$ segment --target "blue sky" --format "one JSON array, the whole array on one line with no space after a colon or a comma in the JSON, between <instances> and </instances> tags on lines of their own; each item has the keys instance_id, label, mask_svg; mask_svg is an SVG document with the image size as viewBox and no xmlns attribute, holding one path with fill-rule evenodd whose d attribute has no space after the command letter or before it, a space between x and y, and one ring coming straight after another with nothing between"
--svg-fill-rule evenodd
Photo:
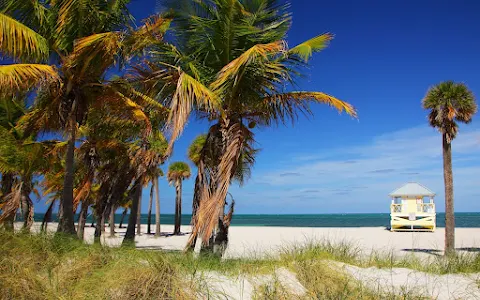
<instances>
[{"instance_id":1,"label":"blue sky","mask_svg":"<svg viewBox=\"0 0 480 300\"><path fill-rule=\"evenodd\" d=\"M480 2L473 0L421 0L376 0L362 1L352 0L320 1L294 0L292 4L293 24L287 42L292 46L321 33L330 32L336 35L330 47L314 57L306 79L300 82L300 89L326 92L351 103L358 109L360 119L356 120L324 106L313 106L314 118L299 118L295 126L256 130L256 139L261 150L251 178L244 187L232 186L231 191L236 200L236 214L254 213L286 214L291 213L324 213L389 212L389 200L387 194L407 181L418 181L437 193L438 211L444 211L441 135L427 125L426 112L421 107L421 100L430 86L444 80L453 80L466 83L476 95L480 95L480 58L480 20L477 13L480 9ZM459 135L453 144L456 211L480 211L480 191L478 179L480 175L480 119L476 118L471 125L461 127ZM195 136L207 130L207 125L191 120L185 132L176 145L171 161L186 160L186 149ZM174 213L174 190L163 177L161 187L162 213ZM138 20L154 12L155 0L135 0L130 7ZM183 207L185 213L190 212L194 178L184 182ZM145 189L142 207L146 213L149 190Z\"/></svg>"}]
</instances>

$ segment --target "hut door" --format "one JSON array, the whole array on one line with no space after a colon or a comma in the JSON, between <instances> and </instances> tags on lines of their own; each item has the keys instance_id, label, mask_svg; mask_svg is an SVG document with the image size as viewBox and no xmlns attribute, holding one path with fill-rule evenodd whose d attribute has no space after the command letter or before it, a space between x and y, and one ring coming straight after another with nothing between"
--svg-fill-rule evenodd
<instances>
[{"instance_id":1,"label":"hut door","mask_svg":"<svg viewBox=\"0 0 480 300\"><path fill-rule=\"evenodd\" d=\"M408 211L408 203L407 199L402 199L402 212L404 212Z\"/></svg>"}]
</instances>

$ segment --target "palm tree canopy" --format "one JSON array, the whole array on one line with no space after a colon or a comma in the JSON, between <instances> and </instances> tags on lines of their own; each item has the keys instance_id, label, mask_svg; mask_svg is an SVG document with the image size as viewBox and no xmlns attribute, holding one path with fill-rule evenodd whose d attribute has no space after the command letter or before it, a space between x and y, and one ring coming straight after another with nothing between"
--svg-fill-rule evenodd
<instances>
[{"instance_id":1,"label":"palm tree canopy","mask_svg":"<svg viewBox=\"0 0 480 300\"><path fill-rule=\"evenodd\" d=\"M170 164L168 169L167 178L169 182L174 182L179 179L180 180L188 179L191 175L191 172L190 168L188 164L184 162L175 162L171 164Z\"/></svg>"},{"instance_id":2,"label":"palm tree canopy","mask_svg":"<svg viewBox=\"0 0 480 300\"><path fill-rule=\"evenodd\" d=\"M201 134L195 138L191 144L188 149L188 157L196 166L200 162L202 154L202 150L204 147L207 139L207 135L205 134Z\"/></svg>"},{"instance_id":3,"label":"palm tree canopy","mask_svg":"<svg viewBox=\"0 0 480 300\"><path fill-rule=\"evenodd\" d=\"M256 1L242 0L178 0L166 2L166 6L176 11L172 29L174 33L172 43L165 47L161 47L150 54L152 63L143 70L148 80L155 83L155 87L171 108L168 122L172 129L171 142L175 141L181 133L191 111L197 110L201 116L211 119L218 119L226 115L231 119L242 120L253 127L257 126L269 126L273 123L284 123L290 120L295 120L301 113L310 114L310 104L319 103L326 104L356 117L356 110L349 104L325 93L306 91L290 92L291 88L296 86L296 80L302 76L302 68L306 67L312 54L325 48L334 36L328 33L319 35L291 48L287 46L286 39L291 23L291 15L288 11L289 5L277 0L260 0ZM172 82L170 78L175 78L177 82Z\"/></svg>"},{"instance_id":4,"label":"palm tree canopy","mask_svg":"<svg viewBox=\"0 0 480 300\"><path fill-rule=\"evenodd\" d=\"M458 131L458 127L457 122L467 123L471 122L473 116L477 111L478 109L474 94L470 91L466 85L462 83L456 83L452 81L445 81L430 88L422 102L424 109L430 110L428 118L431 126L438 129L441 133L446 135L449 142L455 138Z\"/></svg>"}]
</instances>

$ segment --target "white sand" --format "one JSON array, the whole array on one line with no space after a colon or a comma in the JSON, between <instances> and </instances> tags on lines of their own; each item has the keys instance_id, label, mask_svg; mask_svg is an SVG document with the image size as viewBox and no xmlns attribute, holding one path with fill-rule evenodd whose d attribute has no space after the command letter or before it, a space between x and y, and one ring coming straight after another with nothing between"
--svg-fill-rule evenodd
<instances>
[{"instance_id":1,"label":"white sand","mask_svg":"<svg viewBox=\"0 0 480 300\"><path fill-rule=\"evenodd\" d=\"M385 252L392 252L396 255L405 255L413 252L422 255L428 253L428 256L442 254L444 243L444 228L438 228L434 233L426 232L391 232L381 227L339 228L309 228L287 227L231 227L229 233L229 244L225 257L239 257L268 255L277 253L282 248L301 245L307 242L318 241L329 241L333 243L340 243L345 242L355 245L367 255L372 251ZM182 250L185 246L191 230L191 226L183 226L181 231L187 233L181 236L171 236L173 225L161 225L162 236L158 238L151 235L146 234L146 225L142 225L142 234L136 237L136 244L138 248L173 250ZM464 251L480 251L480 228L456 228L456 248ZM112 246L120 245L126 229L116 229L117 233L115 238L108 237L110 228L106 228L106 237L102 238L103 243ZM86 227L85 238L86 242L93 243L94 228ZM48 229L54 231L56 228L56 223L50 223ZM40 224L36 222L32 230L38 231ZM153 223L152 230L156 227Z\"/></svg>"},{"instance_id":2,"label":"white sand","mask_svg":"<svg viewBox=\"0 0 480 300\"><path fill-rule=\"evenodd\" d=\"M441 300L454 299L480 299L480 290L477 282L480 278L480 274L471 274L467 275L459 274L453 274L439 275L426 273L404 268L383 269L373 268L362 268L337 262L331 262L367 286L374 291L382 291L400 295L404 292L414 292L419 295L423 295L433 299Z\"/></svg>"}]
</instances>

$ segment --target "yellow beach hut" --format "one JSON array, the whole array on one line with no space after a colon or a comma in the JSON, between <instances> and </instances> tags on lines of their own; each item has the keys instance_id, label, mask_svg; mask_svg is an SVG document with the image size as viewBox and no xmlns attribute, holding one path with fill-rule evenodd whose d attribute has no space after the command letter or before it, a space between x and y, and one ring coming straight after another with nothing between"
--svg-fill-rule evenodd
<instances>
[{"instance_id":1,"label":"yellow beach hut","mask_svg":"<svg viewBox=\"0 0 480 300\"><path fill-rule=\"evenodd\" d=\"M435 193L422 185L417 183L412 182L406 184L390 193L391 201L391 231L435 231L436 225L436 216L434 200Z\"/></svg>"}]
</instances>

